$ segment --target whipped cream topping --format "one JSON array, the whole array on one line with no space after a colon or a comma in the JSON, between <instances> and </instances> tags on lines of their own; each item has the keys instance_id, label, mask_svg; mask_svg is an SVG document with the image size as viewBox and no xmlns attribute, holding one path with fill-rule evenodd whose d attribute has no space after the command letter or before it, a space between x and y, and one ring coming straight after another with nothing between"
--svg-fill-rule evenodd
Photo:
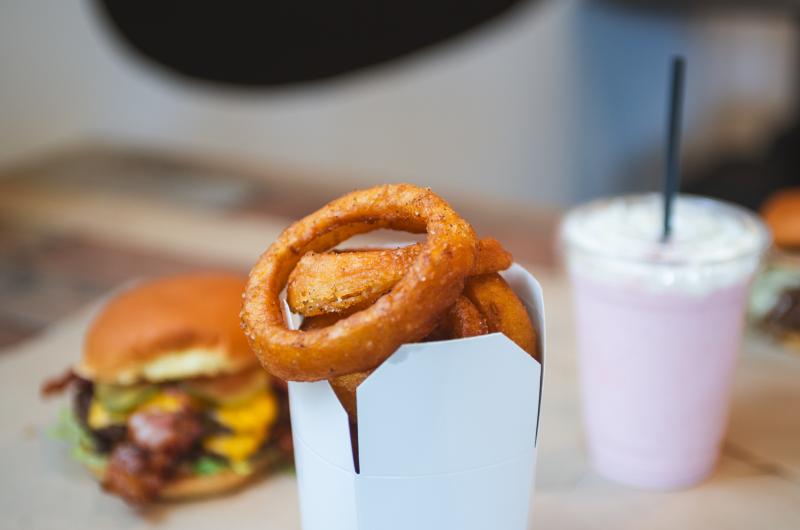
<instances>
[{"instance_id":1,"label":"whipped cream topping","mask_svg":"<svg viewBox=\"0 0 800 530\"><path fill-rule=\"evenodd\" d=\"M741 208L724 202L693 196L679 195L673 205L672 234L668 241L662 243L663 204L659 194L642 194L595 201L571 210L562 226L562 237L570 269L574 273L604 280L632 283L652 289L703 294L751 278L770 239L765 226L756 216Z\"/></svg>"}]
</instances>

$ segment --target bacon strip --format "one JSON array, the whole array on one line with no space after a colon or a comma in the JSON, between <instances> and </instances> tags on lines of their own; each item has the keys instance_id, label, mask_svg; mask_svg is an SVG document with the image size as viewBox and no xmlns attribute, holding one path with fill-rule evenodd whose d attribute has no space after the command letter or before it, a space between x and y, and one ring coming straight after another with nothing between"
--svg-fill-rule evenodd
<instances>
[{"instance_id":1,"label":"bacon strip","mask_svg":"<svg viewBox=\"0 0 800 530\"><path fill-rule=\"evenodd\" d=\"M140 506L155 500L164 486L175 474L185 458L196 450L204 432L203 421L199 414L189 409L185 409L176 412L146 411L133 414L128 421L128 439L115 447L111 453L102 486L105 490L118 495L131 504Z\"/></svg>"},{"instance_id":2,"label":"bacon strip","mask_svg":"<svg viewBox=\"0 0 800 530\"><path fill-rule=\"evenodd\" d=\"M166 481L166 477L154 463L149 453L145 450L129 442L123 442L115 447L107 465L102 486L105 491L118 495L133 505L141 506L153 501L157 498Z\"/></svg>"},{"instance_id":3,"label":"bacon strip","mask_svg":"<svg viewBox=\"0 0 800 530\"><path fill-rule=\"evenodd\" d=\"M81 379L80 377L76 375L72 369L68 368L65 372L60 375L48 379L40 386L40 392L43 397L50 397L61 393L64 391L74 382Z\"/></svg>"},{"instance_id":4,"label":"bacon strip","mask_svg":"<svg viewBox=\"0 0 800 530\"><path fill-rule=\"evenodd\" d=\"M106 491L117 494L133 505L143 505L156 499L164 486L174 475L187 456L195 452L205 431L203 420L199 413L187 407L174 412L167 412L156 410L147 410L134 413L127 421L127 440L117 445L111 453L102 486Z\"/></svg>"}]
</instances>

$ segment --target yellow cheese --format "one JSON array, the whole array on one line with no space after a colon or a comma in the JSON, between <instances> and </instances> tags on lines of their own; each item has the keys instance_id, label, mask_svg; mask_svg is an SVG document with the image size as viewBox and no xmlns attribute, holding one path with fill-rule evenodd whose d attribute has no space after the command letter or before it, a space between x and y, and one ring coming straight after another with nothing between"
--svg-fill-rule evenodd
<instances>
[{"instance_id":1,"label":"yellow cheese","mask_svg":"<svg viewBox=\"0 0 800 530\"><path fill-rule=\"evenodd\" d=\"M128 415L124 413L114 413L105 408L99 400L95 398L93 398L90 404L88 413L87 422L88 426L93 429L100 429L117 424L125 424Z\"/></svg>"},{"instance_id":2,"label":"yellow cheese","mask_svg":"<svg viewBox=\"0 0 800 530\"><path fill-rule=\"evenodd\" d=\"M213 411L214 418L223 425L238 433L245 432L256 432L267 429L276 419L278 412L278 405L275 396L268 391L264 391L251 400L239 405L219 407Z\"/></svg>"},{"instance_id":3,"label":"yellow cheese","mask_svg":"<svg viewBox=\"0 0 800 530\"><path fill-rule=\"evenodd\" d=\"M250 433L218 435L209 437L204 440L203 445L206 450L224 457L228 459L232 462L240 462L247 459L258 450L262 443L266 433Z\"/></svg>"},{"instance_id":4,"label":"yellow cheese","mask_svg":"<svg viewBox=\"0 0 800 530\"><path fill-rule=\"evenodd\" d=\"M164 392L159 392L144 402L136 408L136 411L153 410L170 413L172 412L176 412L184 408L185 400L176 395Z\"/></svg>"},{"instance_id":5,"label":"yellow cheese","mask_svg":"<svg viewBox=\"0 0 800 530\"><path fill-rule=\"evenodd\" d=\"M221 424L231 429L234 433L217 435L206 438L203 443L205 449L228 459L234 464L244 462L258 450L268 435L269 429L276 419L278 414L278 405L275 396L270 392L266 390L245 403L233 406L224 406L214 409L213 416Z\"/></svg>"}]
</instances>

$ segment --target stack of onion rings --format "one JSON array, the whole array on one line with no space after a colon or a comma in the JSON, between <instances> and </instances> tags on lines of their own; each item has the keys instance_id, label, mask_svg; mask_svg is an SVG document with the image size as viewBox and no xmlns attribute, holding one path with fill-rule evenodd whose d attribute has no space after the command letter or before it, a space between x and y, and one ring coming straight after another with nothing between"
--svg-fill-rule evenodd
<instances>
[{"instance_id":1,"label":"stack of onion rings","mask_svg":"<svg viewBox=\"0 0 800 530\"><path fill-rule=\"evenodd\" d=\"M403 276L422 250L423 244L416 244L394 249L370 249L335 251L322 253L311 252L303 256L289 277L287 289L287 301L294 312L307 316L311 316L341 312L355 306L366 307L390 290ZM470 275L478 275L507 269L512 264L512 257L495 239L487 238L478 241L476 260Z\"/></svg>"},{"instance_id":2,"label":"stack of onion rings","mask_svg":"<svg viewBox=\"0 0 800 530\"><path fill-rule=\"evenodd\" d=\"M328 380L351 418L355 421L355 393L358 385L402 344L427 340L447 340L501 331L531 355L537 357L536 335L523 304L497 272L511 266L512 258L495 239L478 240L469 224L457 215L446 202L429 190L406 184L381 186L348 194L287 228L259 260L249 275L241 321L252 347L268 372L286 380L303 381ZM417 233L427 232L426 242L395 249L330 250L351 236L381 228L401 230ZM281 310L280 294L286 286L290 310L306 317L300 330L289 330Z\"/></svg>"}]
</instances>

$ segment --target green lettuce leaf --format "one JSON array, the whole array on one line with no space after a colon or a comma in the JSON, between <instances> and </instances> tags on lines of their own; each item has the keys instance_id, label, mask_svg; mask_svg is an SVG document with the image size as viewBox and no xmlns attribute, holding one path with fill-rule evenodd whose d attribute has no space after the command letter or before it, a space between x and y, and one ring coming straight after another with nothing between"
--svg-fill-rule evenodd
<instances>
[{"instance_id":1,"label":"green lettuce leaf","mask_svg":"<svg viewBox=\"0 0 800 530\"><path fill-rule=\"evenodd\" d=\"M90 432L87 430L78 422L70 408L65 407L60 410L58 422L49 432L50 436L56 439L67 442L72 448L71 455L77 461L97 471L102 471L105 467L107 460L105 456L98 454L94 440Z\"/></svg>"},{"instance_id":2,"label":"green lettuce leaf","mask_svg":"<svg viewBox=\"0 0 800 530\"><path fill-rule=\"evenodd\" d=\"M228 463L220 459L208 456L202 456L192 464L192 470L195 475L202 476L211 476L226 470L229 469Z\"/></svg>"}]
</instances>

